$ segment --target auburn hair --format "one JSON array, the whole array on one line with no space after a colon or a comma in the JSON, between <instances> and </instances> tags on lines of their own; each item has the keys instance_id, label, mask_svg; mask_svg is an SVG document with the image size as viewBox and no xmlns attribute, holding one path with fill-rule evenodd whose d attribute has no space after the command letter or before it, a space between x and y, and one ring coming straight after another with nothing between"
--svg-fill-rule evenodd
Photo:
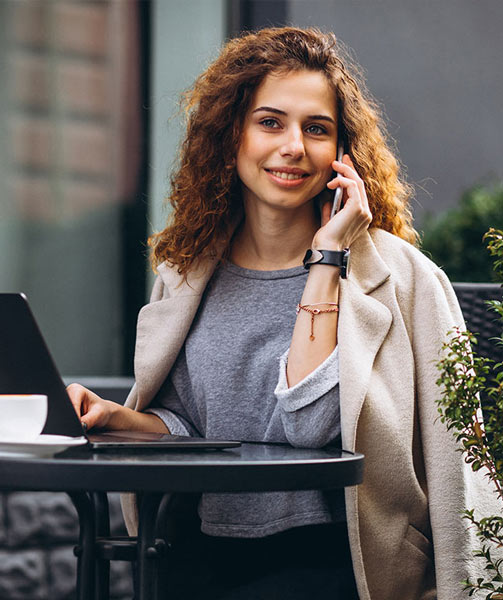
<instances>
[{"instance_id":1,"label":"auburn hair","mask_svg":"<svg viewBox=\"0 0 503 600\"><path fill-rule=\"evenodd\" d=\"M399 176L400 166L390 147L379 107L367 92L359 70L333 33L326 33L314 28L281 27L264 29L232 39L224 46L219 56L196 80L181 98L187 119L186 135L182 142L177 165L171 177L171 192L169 198L172 209L166 228L150 237L148 242L152 249L152 264L154 268L165 261L177 266L179 273L186 275L201 257L219 255L228 247L236 222L242 213L240 184L236 170L236 157L245 118L255 91L268 74L295 71L304 69L322 72L333 87L337 101L337 112L346 149L365 185L370 209L373 216L372 226L381 228L414 244L419 238L413 227L409 204L412 188Z\"/></svg>"}]
</instances>

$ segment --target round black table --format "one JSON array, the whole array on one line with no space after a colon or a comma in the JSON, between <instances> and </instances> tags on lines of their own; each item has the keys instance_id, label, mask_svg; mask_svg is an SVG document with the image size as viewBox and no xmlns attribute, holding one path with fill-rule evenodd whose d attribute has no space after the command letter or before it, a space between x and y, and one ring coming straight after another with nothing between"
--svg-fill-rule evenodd
<instances>
[{"instance_id":1,"label":"round black table","mask_svg":"<svg viewBox=\"0 0 503 600\"><path fill-rule=\"evenodd\" d=\"M156 525L164 495L175 493L283 491L316 489L327 490L356 485L363 480L363 455L329 447L321 449L298 449L285 445L245 443L240 447L221 450L108 450L104 452L90 451L87 447L71 449L51 458L30 458L0 457L0 491L63 491L69 494L78 512L80 528L78 555L77 596L80 600L101 600L108 597L108 561L116 558L137 561L137 585L136 596L138 600L152 600L155 596L155 586L157 563L163 549L162 540L156 539ZM141 493L138 537L119 542L110 537L106 493L115 491Z\"/></svg>"}]
</instances>

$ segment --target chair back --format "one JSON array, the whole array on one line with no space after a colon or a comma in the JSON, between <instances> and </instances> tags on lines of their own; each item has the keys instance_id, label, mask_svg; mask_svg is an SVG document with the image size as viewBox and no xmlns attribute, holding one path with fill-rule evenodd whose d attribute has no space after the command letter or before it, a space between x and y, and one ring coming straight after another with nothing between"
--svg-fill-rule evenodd
<instances>
[{"instance_id":1,"label":"chair back","mask_svg":"<svg viewBox=\"0 0 503 600\"><path fill-rule=\"evenodd\" d=\"M486 301L491 300L502 300L503 292L502 285L495 283L453 283L453 287L458 299L468 330L477 335L478 343L474 349L476 353L499 362L503 361L503 348L495 344L490 338L502 336L503 325L497 314L487 306Z\"/></svg>"}]
</instances>

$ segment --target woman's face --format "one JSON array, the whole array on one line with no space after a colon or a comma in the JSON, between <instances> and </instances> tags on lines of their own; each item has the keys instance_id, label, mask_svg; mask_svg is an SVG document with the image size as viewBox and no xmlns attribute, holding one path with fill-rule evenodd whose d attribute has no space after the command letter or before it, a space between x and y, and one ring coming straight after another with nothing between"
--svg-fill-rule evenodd
<instances>
[{"instance_id":1,"label":"woman's face","mask_svg":"<svg viewBox=\"0 0 503 600\"><path fill-rule=\"evenodd\" d=\"M324 190L332 174L331 162L336 158L337 136L337 120L335 95L325 76L319 71L300 70L281 74L269 74L257 89L245 119L240 144L237 155L237 171L241 181L245 206L252 202L283 209L293 209L303 205Z\"/></svg>"}]
</instances>

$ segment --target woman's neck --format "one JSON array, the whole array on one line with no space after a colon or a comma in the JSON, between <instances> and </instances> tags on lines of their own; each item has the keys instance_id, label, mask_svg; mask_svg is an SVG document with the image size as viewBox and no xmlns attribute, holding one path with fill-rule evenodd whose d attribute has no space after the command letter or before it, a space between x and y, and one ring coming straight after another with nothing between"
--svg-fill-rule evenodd
<instances>
[{"instance_id":1,"label":"woman's neck","mask_svg":"<svg viewBox=\"0 0 503 600\"><path fill-rule=\"evenodd\" d=\"M268 211L246 210L245 219L234 237L231 248L230 258L233 263L244 268L267 271L285 269L301 265L306 250L310 247L314 235L320 224L310 204L297 211Z\"/></svg>"}]
</instances>

